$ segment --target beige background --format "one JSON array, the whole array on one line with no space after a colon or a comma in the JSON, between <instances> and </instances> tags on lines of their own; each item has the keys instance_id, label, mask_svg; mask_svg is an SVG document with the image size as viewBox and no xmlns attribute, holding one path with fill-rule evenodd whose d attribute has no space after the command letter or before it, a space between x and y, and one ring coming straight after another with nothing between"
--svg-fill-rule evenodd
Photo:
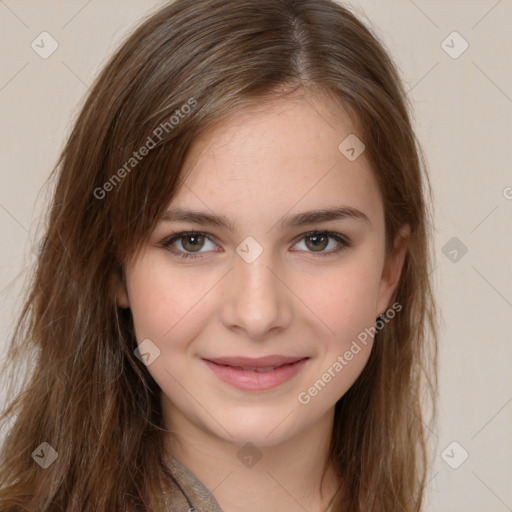
<instances>
[{"instance_id":1,"label":"beige background","mask_svg":"<svg viewBox=\"0 0 512 512\"><path fill-rule=\"evenodd\" d=\"M436 231L435 246L437 258L435 276L438 298L445 319L441 332L440 375L440 415L433 437L437 444L426 512L498 512L512 510L512 385L511 372L512 350L511 329L512 307L512 213L512 73L509 59L512 52L512 2L508 0L390 0L352 0L350 4L384 41L398 65L415 108L415 123L429 162L435 197ZM1 328L0 349L5 351L27 265L35 258L31 252L38 217L45 199L39 192L62 147L80 102L101 65L141 17L163 3L149 0L111 1L87 0L57 1L0 0L0 25L2 42L0 87L1 133L1 163L0 220L2 240L0 271ZM59 43L56 51L44 60L31 47L31 42L45 30ZM470 46L457 58L450 57L441 46L443 41L456 30ZM464 41L451 35L446 42L456 54L463 48ZM446 243L454 236L469 249L466 254ZM450 467L459 465L465 449L470 456L456 469Z\"/></svg>"}]
</instances>

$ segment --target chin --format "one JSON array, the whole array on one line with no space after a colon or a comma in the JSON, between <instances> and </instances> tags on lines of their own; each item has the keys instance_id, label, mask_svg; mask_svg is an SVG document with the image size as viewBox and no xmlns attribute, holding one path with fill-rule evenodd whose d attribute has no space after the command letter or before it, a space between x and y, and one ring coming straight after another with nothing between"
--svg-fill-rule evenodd
<instances>
[{"instance_id":1,"label":"chin","mask_svg":"<svg viewBox=\"0 0 512 512\"><path fill-rule=\"evenodd\" d=\"M260 447L274 446L287 441L296 435L301 429L301 424L297 423L296 415L292 414L287 410L277 415L263 411L251 413L247 411L240 411L239 415L234 414L234 416L224 415L221 421L221 425L226 425L226 430L216 423L210 426L215 434L227 442L241 446L243 446L248 442ZM307 424L302 427L307 428Z\"/></svg>"}]
</instances>

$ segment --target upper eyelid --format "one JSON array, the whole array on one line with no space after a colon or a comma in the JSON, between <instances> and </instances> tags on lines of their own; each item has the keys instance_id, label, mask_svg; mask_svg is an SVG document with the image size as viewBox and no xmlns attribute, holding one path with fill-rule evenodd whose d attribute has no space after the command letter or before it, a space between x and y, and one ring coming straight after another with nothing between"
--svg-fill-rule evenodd
<instances>
[{"instance_id":1,"label":"upper eyelid","mask_svg":"<svg viewBox=\"0 0 512 512\"><path fill-rule=\"evenodd\" d=\"M296 236L293 240L294 244L306 237L319 233L328 235L328 237L341 239L341 243L348 245L352 244L351 243L351 239L344 234L328 230L315 229L317 230L311 230L302 233ZM170 245L182 237L189 235L198 234L203 236L212 242L218 244L216 241L217 237L206 232L200 231L188 230L175 233L165 238L162 242L162 244Z\"/></svg>"},{"instance_id":2,"label":"upper eyelid","mask_svg":"<svg viewBox=\"0 0 512 512\"><path fill-rule=\"evenodd\" d=\"M173 242L180 239L180 238L188 235L192 235L197 234L202 235L209 240L216 243L217 237L208 233L200 231L195 231L189 230L187 231L183 231L175 233L165 238L162 242L163 243L168 243Z\"/></svg>"}]
</instances>

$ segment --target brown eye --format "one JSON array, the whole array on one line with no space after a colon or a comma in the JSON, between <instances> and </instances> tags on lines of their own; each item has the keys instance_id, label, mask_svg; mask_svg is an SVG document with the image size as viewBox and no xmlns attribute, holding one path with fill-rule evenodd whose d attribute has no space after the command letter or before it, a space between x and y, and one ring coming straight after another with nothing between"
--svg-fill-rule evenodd
<instances>
[{"instance_id":1,"label":"brown eye","mask_svg":"<svg viewBox=\"0 0 512 512\"><path fill-rule=\"evenodd\" d=\"M205 253L219 252L215 250L216 245L208 234L200 232L180 232L172 235L161 242L160 245L177 257L181 259L198 259L208 256ZM207 247L209 243L211 247Z\"/></svg>"},{"instance_id":2,"label":"brown eye","mask_svg":"<svg viewBox=\"0 0 512 512\"><path fill-rule=\"evenodd\" d=\"M192 252L197 252L203 247L205 238L204 235L197 233L193 234L183 235L180 239L182 247L187 251Z\"/></svg>"},{"instance_id":3,"label":"brown eye","mask_svg":"<svg viewBox=\"0 0 512 512\"><path fill-rule=\"evenodd\" d=\"M336 232L326 231L313 231L308 233L303 234L301 240L296 246L302 251L319 256L333 256L347 248L351 247L351 241L345 236Z\"/></svg>"},{"instance_id":4,"label":"brown eye","mask_svg":"<svg viewBox=\"0 0 512 512\"><path fill-rule=\"evenodd\" d=\"M323 234L316 234L305 237L306 246L310 249L314 251L323 251L327 246L329 241L329 237Z\"/></svg>"}]
</instances>

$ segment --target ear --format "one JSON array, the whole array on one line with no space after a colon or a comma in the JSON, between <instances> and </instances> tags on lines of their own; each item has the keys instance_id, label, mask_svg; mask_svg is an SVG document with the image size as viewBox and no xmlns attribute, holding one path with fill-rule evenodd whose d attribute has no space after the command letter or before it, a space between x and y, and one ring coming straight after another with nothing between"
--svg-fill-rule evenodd
<instances>
[{"instance_id":1,"label":"ear","mask_svg":"<svg viewBox=\"0 0 512 512\"><path fill-rule=\"evenodd\" d=\"M114 300L119 307L124 308L129 308L130 306L129 298L126 285L120 271L116 271L111 275L110 290L111 294Z\"/></svg>"},{"instance_id":2,"label":"ear","mask_svg":"<svg viewBox=\"0 0 512 512\"><path fill-rule=\"evenodd\" d=\"M376 312L375 316L377 317L381 315L389 308L389 304L399 282L408 247L410 236L410 225L405 225L398 232L393 243L393 248L386 258L383 269L379 286Z\"/></svg>"}]
</instances>

